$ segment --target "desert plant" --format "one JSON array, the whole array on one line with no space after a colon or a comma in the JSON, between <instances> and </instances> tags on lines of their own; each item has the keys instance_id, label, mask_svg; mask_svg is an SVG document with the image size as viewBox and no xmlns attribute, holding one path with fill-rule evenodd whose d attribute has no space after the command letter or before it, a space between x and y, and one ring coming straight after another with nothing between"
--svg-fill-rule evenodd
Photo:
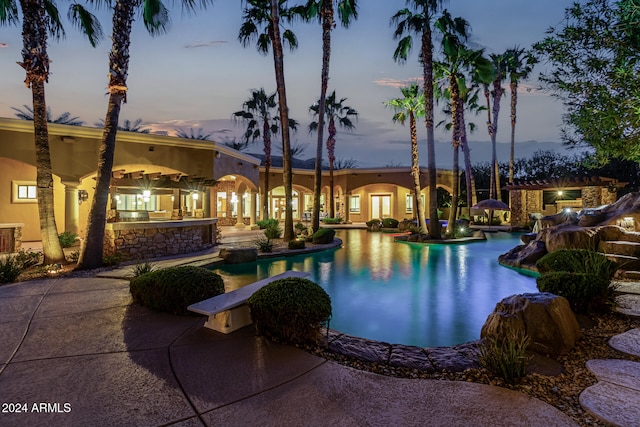
<instances>
[{"instance_id":1,"label":"desert plant","mask_svg":"<svg viewBox=\"0 0 640 427\"><path fill-rule=\"evenodd\" d=\"M125 253L117 252L112 253L114 254L103 255L103 266L107 267L116 266L125 261L128 259L128 255Z\"/></svg>"},{"instance_id":2,"label":"desert plant","mask_svg":"<svg viewBox=\"0 0 640 427\"><path fill-rule=\"evenodd\" d=\"M255 223L259 226L260 229L265 229L270 225L277 224L275 225L279 224L278 220L276 219L270 218L272 219L260 220Z\"/></svg>"},{"instance_id":3,"label":"desert plant","mask_svg":"<svg viewBox=\"0 0 640 427\"><path fill-rule=\"evenodd\" d=\"M253 294L247 301L256 330L258 334L277 341L298 344L317 343L322 325L327 324L332 313L330 296L317 284L304 278L286 278L277 280L265 286Z\"/></svg>"},{"instance_id":4,"label":"desert plant","mask_svg":"<svg viewBox=\"0 0 640 427\"><path fill-rule=\"evenodd\" d=\"M327 228L321 228L313 234L312 239L313 244L327 244L333 242L335 235L335 230Z\"/></svg>"},{"instance_id":5,"label":"desert plant","mask_svg":"<svg viewBox=\"0 0 640 427\"><path fill-rule=\"evenodd\" d=\"M22 264L17 260L15 255L8 255L5 257L0 257L0 283L4 284L9 283L15 282L18 277L24 269Z\"/></svg>"},{"instance_id":6,"label":"desert plant","mask_svg":"<svg viewBox=\"0 0 640 427\"><path fill-rule=\"evenodd\" d=\"M526 375L526 371L528 359L526 355L526 351L529 344L529 337L523 333L515 333L505 337L491 336L485 337L478 347L478 354L480 367L501 378L508 383L513 383Z\"/></svg>"},{"instance_id":7,"label":"desert plant","mask_svg":"<svg viewBox=\"0 0 640 427\"><path fill-rule=\"evenodd\" d=\"M66 231L58 235L59 241L60 241L60 245L64 248L68 248L73 246L77 238L78 237L76 233Z\"/></svg>"},{"instance_id":8,"label":"desert plant","mask_svg":"<svg viewBox=\"0 0 640 427\"><path fill-rule=\"evenodd\" d=\"M385 218L383 219L382 220L382 227L385 228L398 228L399 221L393 218Z\"/></svg>"},{"instance_id":9,"label":"desert plant","mask_svg":"<svg viewBox=\"0 0 640 427\"><path fill-rule=\"evenodd\" d=\"M261 238L263 239L259 239L255 242L258 250L261 252L264 252L269 253L273 251L274 245L271 239L265 238Z\"/></svg>"},{"instance_id":10,"label":"desert plant","mask_svg":"<svg viewBox=\"0 0 640 427\"><path fill-rule=\"evenodd\" d=\"M609 278L594 274L569 272L565 271L558 271L556 272L546 273L537 278L537 287L542 292L548 292L565 297L568 301L573 311L580 314L587 314L591 312L600 312L605 311L613 300L616 286L612 286Z\"/></svg>"},{"instance_id":11,"label":"desert plant","mask_svg":"<svg viewBox=\"0 0 640 427\"><path fill-rule=\"evenodd\" d=\"M80 255L79 251L74 251L70 253L69 257L68 257L70 262L72 262L77 263L79 259L79 255Z\"/></svg>"},{"instance_id":12,"label":"desert plant","mask_svg":"<svg viewBox=\"0 0 640 427\"><path fill-rule=\"evenodd\" d=\"M134 302L154 310L178 314L189 314L187 307L192 304L224 293L224 286L223 279L217 274L205 268L192 266L178 266L153 271L140 275L130 281L130 291Z\"/></svg>"},{"instance_id":13,"label":"desert plant","mask_svg":"<svg viewBox=\"0 0 640 427\"><path fill-rule=\"evenodd\" d=\"M42 254L38 252L21 250L12 255L17 263L24 269L37 264L41 261Z\"/></svg>"},{"instance_id":14,"label":"desert plant","mask_svg":"<svg viewBox=\"0 0 640 427\"><path fill-rule=\"evenodd\" d=\"M295 250L304 249L305 247L305 241L303 240L293 240L289 242L288 243L288 249L291 250Z\"/></svg>"},{"instance_id":15,"label":"desert plant","mask_svg":"<svg viewBox=\"0 0 640 427\"><path fill-rule=\"evenodd\" d=\"M132 272L133 277L135 278L143 274L149 273L156 270L156 264L153 263L147 260L146 260L142 263L140 263L133 266L131 270Z\"/></svg>"},{"instance_id":16,"label":"desert plant","mask_svg":"<svg viewBox=\"0 0 640 427\"><path fill-rule=\"evenodd\" d=\"M283 231L278 222L276 221L275 223L271 223L267 225L267 226L264 230L264 235L265 235L267 239L276 239L281 237Z\"/></svg>"}]
</instances>

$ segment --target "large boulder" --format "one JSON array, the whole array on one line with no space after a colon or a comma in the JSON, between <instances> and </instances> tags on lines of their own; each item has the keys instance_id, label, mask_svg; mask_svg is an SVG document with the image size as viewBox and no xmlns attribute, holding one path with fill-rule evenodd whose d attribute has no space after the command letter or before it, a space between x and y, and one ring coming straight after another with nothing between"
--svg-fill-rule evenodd
<instances>
[{"instance_id":1,"label":"large boulder","mask_svg":"<svg viewBox=\"0 0 640 427\"><path fill-rule=\"evenodd\" d=\"M219 256L228 264L232 264L247 263L256 261L258 252L256 248L224 248L220 250Z\"/></svg>"},{"instance_id":2,"label":"large boulder","mask_svg":"<svg viewBox=\"0 0 640 427\"><path fill-rule=\"evenodd\" d=\"M504 337L519 334L526 334L530 340L529 349L540 354L555 357L568 353L574 346L580 335L579 325L574 314L571 310L568 302L565 298L548 293L533 293L509 296L497 304L493 313L489 315L481 331L481 339L490 336Z\"/></svg>"},{"instance_id":3,"label":"large boulder","mask_svg":"<svg viewBox=\"0 0 640 427\"><path fill-rule=\"evenodd\" d=\"M535 266L536 261L548 253L547 252L544 242L539 240L533 240L528 243L529 244L516 246L508 252L502 255L500 255L498 259L501 264L518 268Z\"/></svg>"}]
</instances>

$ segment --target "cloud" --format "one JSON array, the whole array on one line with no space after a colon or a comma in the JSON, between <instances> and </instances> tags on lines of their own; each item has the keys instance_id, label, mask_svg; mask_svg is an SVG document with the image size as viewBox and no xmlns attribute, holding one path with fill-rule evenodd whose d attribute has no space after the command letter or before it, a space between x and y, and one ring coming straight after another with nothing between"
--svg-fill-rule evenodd
<instances>
[{"instance_id":1,"label":"cloud","mask_svg":"<svg viewBox=\"0 0 640 427\"><path fill-rule=\"evenodd\" d=\"M0 42L0 48L7 48L8 46L8 44L3 42Z\"/></svg>"},{"instance_id":2,"label":"cloud","mask_svg":"<svg viewBox=\"0 0 640 427\"><path fill-rule=\"evenodd\" d=\"M213 47L224 44L228 43L228 41L224 40L216 40L207 42L203 42L198 40L193 43L185 45L184 47L187 48L211 47Z\"/></svg>"},{"instance_id":3,"label":"cloud","mask_svg":"<svg viewBox=\"0 0 640 427\"><path fill-rule=\"evenodd\" d=\"M373 81L373 83L380 86L398 87L404 87L409 85L413 83L421 83L423 78L417 77L408 79L402 80L387 78L381 78Z\"/></svg>"}]
</instances>

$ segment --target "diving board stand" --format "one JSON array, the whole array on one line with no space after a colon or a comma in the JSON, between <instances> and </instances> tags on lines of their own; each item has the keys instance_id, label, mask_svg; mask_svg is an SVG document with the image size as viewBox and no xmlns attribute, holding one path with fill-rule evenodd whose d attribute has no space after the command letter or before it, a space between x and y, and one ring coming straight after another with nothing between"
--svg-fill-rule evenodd
<instances>
[{"instance_id":1,"label":"diving board stand","mask_svg":"<svg viewBox=\"0 0 640 427\"><path fill-rule=\"evenodd\" d=\"M225 334L230 333L252 323L249 307L246 303L249 298L257 291L268 284L276 280L287 278L305 278L311 275L309 273L289 270L281 274L266 278L229 292L190 305L187 309L190 311L208 316L208 319L203 326Z\"/></svg>"}]
</instances>

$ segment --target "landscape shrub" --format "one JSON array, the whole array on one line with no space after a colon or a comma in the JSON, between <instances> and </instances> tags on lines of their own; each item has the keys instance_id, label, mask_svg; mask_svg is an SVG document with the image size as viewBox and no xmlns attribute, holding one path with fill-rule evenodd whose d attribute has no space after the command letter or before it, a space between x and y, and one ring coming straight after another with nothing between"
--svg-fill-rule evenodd
<instances>
[{"instance_id":1,"label":"landscape shrub","mask_svg":"<svg viewBox=\"0 0 640 427\"><path fill-rule=\"evenodd\" d=\"M59 241L62 248L68 248L73 246L74 245L78 235L72 232L66 231L58 235Z\"/></svg>"},{"instance_id":2,"label":"landscape shrub","mask_svg":"<svg viewBox=\"0 0 640 427\"><path fill-rule=\"evenodd\" d=\"M369 227L371 227L375 225L381 225L382 221L379 219L372 219L368 221L367 220L366 225Z\"/></svg>"},{"instance_id":3,"label":"landscape shrub","mask_svg":"<svg viewBox=\"0 0 640 427\"><path fill-rule=\"evenodd\" d=\"M342 223L343 219L344 218L338 217L334 218L326 217L322 219L323 223L328 224L338 224Z\"/></svg>"},{"instance_id":4,"label":"landscape shrub","mask_svg":"<svg viewBox=\"0 0 640 427\"><path fill-rule=\"evenodd\" d=\"M295 250L304 249L305 247L305 241L303 240L293 240L288 242L288 249L291 250Z\"/></svg>"},{"instance_id":5,"label":"landscape shrub","mask_svg":"<svg viewBox=\"0 0 640 427\"><path fill-rule=\"evenodd\" d=\"M260 220L256 222L260 229L265 229L270 225L276 224L277 225L279 223L277 219L275 219L271 218L273 219Z\"/></svg>"},{"instance_id":6,"label":"landscape shrub","mask_svg":"<svg viewBox=\"0 0 640 427\"><path fill-rule=\"evenodd\" d=\"M480 367L503 379L508 383L513 383L526 375L526 371L528 359L526 352L529 342L529 338L523 333L516 333L505 337L501 339L496 336L489 336L483 339L478 348L479 363Z\"/></svg>"},{"instance_id":7,"label":"landscape shrub","mask_svg":"<svg viewBox=\"0 0 640 427\"><path fill-rule=\"evenodd\" d=\"M24 269L37 264L41 262L41 258L43 258L42 254L38 252L26 251L21 249L13 255L16 262Z\"/></svg>"},{"instance_id":8,"label":"landscape shrub","mask_svg":"<svg viewBox=\"0 0 640 427\"><path fill-rule=\"evenodd\" d=\"M273 251L274 245L271 239L265 238L261 238L263 239L259 239L255 242L258 250L261 252L270 253Z\"/></svg>"},{"instance_id":9,"label":"landscape shrub","mask_svg":"<svg viewBox=\"0 0 640 427\"><path fill-rule=\"evenodd\" d=\"M132 276L135 278L143 274L145 274L156 270L156 265L153 263L147 260L146 259L143 263L137 264L133 266L132 271Z\"/></svg>"},{"instance_id":10,"label":"landscape shrub","mask_svg":"<svg viewBox=\"0 0 640 427\"><path fill-rule=\"evenodd\" d=\"M277 280L265 286L253 294L247 301L257 333L275 341L304 345L310 343L317 343L320 336L321 327L329 321L332 313L330 297L319 285L307 279L301 278L286 278Z\"/></svg>"},{"instance_id":11,"label":"landscape shrub","mask_svg":"<svg viewBox=\"0 0 640 427\"><path fill-rule=\"evenodd\" d=\"M565 297L568 301L573 311L579 314L587 314L591 312L601 312L605 311L613 300L616 287L611 285L610 278L599 275L587 273L581 273L562 271L557 271L543 274L536 279L538 289L542 292L546 292Z\"/></svg>"},{"instance_id":12,"label":"landscape shrub","mask_svg":"<svg viewBox=\"0 0 640 427\"><path fill-rule=\"evenodd\" d=\"M382 227L385 228L398 228L399 221L393 218L384 218L382 221Z\"/></svg>"},{"instance_id":13,"label":"landscape shrub","mask_svg":"<svg viewBox=\"0 0 640 427\"><path fill-rule=\"evenodd\" d=\"M615 272L618 267L617 263L610 260L604 255L594 251L582 249L561 249L549 253L538 260L536 264L538 271L542 274L561 271L575 273L584 273L593 274L601 277L612 278Z\"/></svg>"},{"instance_id":14,"label":"landscape shrub","mask_svg":"<svg viewBox=\"0 0 640 427\"><path fill-rule=\"evenodd\" d=\"M335 235L335 230L327 228L321 228L313 234L312 241L315 244L327 244L333 242Z\"/></svg>"},{"instance_id":15,"label":"landscape shrub","mask_svg":"<svg viewBox=\"0 0 640 427\"><path fill-rule=\"evenodd\" d=\"M264 230L264 235L265 235L267 239L276 239L281 237L283 231L278 222L276 221L275 223L271 223L267 225L267 226Z\"/></svg>"},{"instance_id":16,"label":"landscape shrub","mask_svg":"<svg viewBox=\"0 0 640 427\"><path fill-rule=\"evenodd\" d=\"M224 293L224 286L223 279L217 274L205 268L192 266L180 266L157 270L140 275L130 281L130 291L134 302L154 310L176 314L189 314L187 307L192 304Z\"/></svg>"},{"instance_id":17,"label":"landscape shrub","mask_svg":"<svg viewBox=\"0 0 640 427\"><path fill-rule=\"evenodd\" d=\"M307 226L301 222L297 222L294 227L296 231L297 234L300 235L306 232L307 232Z\"/></svg>"},{"instance_id":18,"label":"landscape shrub","mask_svg":"<svg viewBox=\"0 0 640 427\"><path fill-rule=\"evenodd\" d=\"M15 255L8 255L5 257L0 257L0 283L4 284L9 283L15 282L18 277L24 269L22 264L18 261Z\"/></svg>"},{"instance_id":19,"label":"landscape shrub","mask_svg":"<svg viewBox=\"0 0 640 427\"><path fill-rule=\"evenodd\" d=\"M117 266L121 263L128 260L129 257L128 254L119 252L115 252L115 253L107 255L103 255L103 266L109 267L112 266Z\"/></svg>"}]
</instances>

